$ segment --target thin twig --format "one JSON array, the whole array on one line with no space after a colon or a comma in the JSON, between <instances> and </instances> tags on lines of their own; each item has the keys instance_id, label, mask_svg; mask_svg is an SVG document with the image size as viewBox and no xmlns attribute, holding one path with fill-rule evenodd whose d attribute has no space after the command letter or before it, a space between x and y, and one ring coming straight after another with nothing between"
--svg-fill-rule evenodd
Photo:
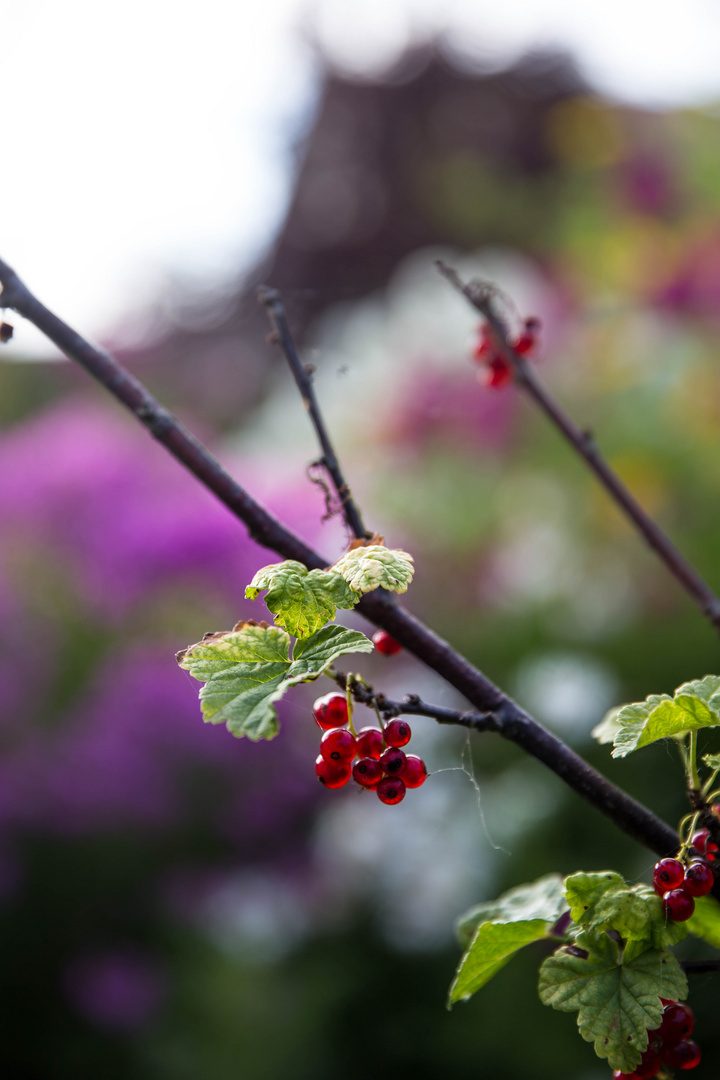
<instances>
[{"instance_id":1,"label":"thin twig","mask_svg":"<svg viewBox=\"0 0 720 1080\"><path fill-rule=\"evenodd\" d=\"M493 713L481 713L457 710L424 702L417 694L406 694L401 701L389 699L382 693L376 692L372 686L364 681L335 669L329 669L324 673L334 680L343 691L349 687L354 700L369 707L377 709L384 719L406 715L420 715L435 719L438 723L465 727L480 732L488 731L502 733L500 719Z\"/></svg>"},{"instance_id":2,"label":"thin twig","mask_svg":"<svg viewBox=\"0 0 720 1080\"><path fill-rule=\"evenodd\" d=\"M628 835L662 856L676 853L680 843L676 832L645 807L610 782L562 742L533 719L458 652L399 604L394 595L380 589L363 597L356 609L370 621L388 631L397 641L456 688L479 712L494 714L501 734L549 767L572 788ZM7 265L0 259L1 307L12 308L30 321L72 359L76 360L137 417L164 446L245 524L254 540L288 559L296 559L310 568L326 568L330 562L307 546L253 499L226 471L197 439L107 352L94 347L40 303Z\"/></svg>"},{"instance_id":3,"label":"thin twig","mask_svg":"<svg viewBox=\"0 0 720 1080\"><path fill-rule=\"evenodd\" d=\"M312 376L312 369L302 363L290 331L280 293L274 289L264 286L258 290L258 299L266 307L273 330L272 340L279 344L291 370L301 395L303 404L310 417L316 432L322 451L321 463L325 466L339 497L344 518L357 540L368 538L373 534L366 532L359 510L354 501L349 487L344 477L320 410L315 393Z\"/></svg>"},{"instance_id":4,"label":"thin twig","mask_svg":"<svg viewBox=\"0 0 720 1080\"><path fill-rule=\"evenodd\" d=\"M466 297L473 307L482 314L490 326L498 349L513 369L516 383L531 397L597 477L607 492L716 629L720 633L720 600L692 566L681 554L654 520L646 513L599 452L591 434L581 430L541 384L535 372L521 355L509 344L507 326L497 312L494 302L496 291L486 284L478 282L464 283L455 270L438 260L437 265L443 276Z\"/></svg>"}]
</instances>

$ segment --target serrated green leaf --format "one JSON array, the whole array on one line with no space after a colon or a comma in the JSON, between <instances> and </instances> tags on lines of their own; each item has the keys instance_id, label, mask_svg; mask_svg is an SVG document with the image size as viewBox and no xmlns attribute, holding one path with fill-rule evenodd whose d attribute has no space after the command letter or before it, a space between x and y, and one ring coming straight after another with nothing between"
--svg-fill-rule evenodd
<instances>
[{"instance_id":1,"label":"serrated green leaf","mask_svg":"<svg viewBox=\"0 0 720 1080\"><path fill-rule=\"evenodd\" d=\"M600 745L613 743L620 726L617 718L620 711L620 707L614 707L608 711L604 717L591 731L591 736L597 740Z\"/></svg>"},{"instance_id":2,"label":"serrated green leaf","mask_svg":"<svg viewBox=\"0 0 720 1080\"><path fill-rule=\"evenodd\" d=\"M373 651L372 642L362 633L337 626L326 626L311 637L296 642L292 658L290 654L291 637L282 629L243 623L226 634L212 635L178 655L178 665L205 684L199 693L204 721L212 723L225 723L229 731L237 737L246 736L252 740L272 739L278 732L277 714L274 705L291 686L317 678L338 657L348 653Z\"/></svg>"},{"instance_id":3,"label":"serrated green leaf","mask_svg":"<svg viewBox=\"0 0 720 1080\"><path fill-rule=\"evenodd\" d=\"M565 883L567 900L574 922L589 929L598 928L615 930L625 941L646 942L660 949L673 945L688 935L684 924L670 921L666 917L661 900L648 885L627 886L619 874L607 871L596 873L578 873L567 878Z\"/></svg>"},{"instance_id":4,"label":"serrated green leaf","mask_svg":"<svg viewBox=\"0 0 720 1080\"><path fill-rule=\"evenodd\" d=\"M348 552L330 569L341 575L352 589L363 594L381 587L397 593L405 593L414 575L413 557L406 552L396 549L389 549L381 545L357 546Z\"/></svg>"},{"instance_id":5,"label":"serrated green leaf","mask_svg":"<svg viewBox=\"0 0 720 1080\"><path fill-rule=\"evenodd\" d=\"M644 949L639 945L628 947L622 956L617 943L603 933L588 930L579 936L573 945L561 947L552 957L546 959L540 967L539 992L542 1002L561 1011L577 1011L580 1034L587 1042L592 1042L599 1057L608 1059L609 1067L629 1073L637 1066L648 1043L648 1031L659 1027L663 1006L659 997L681 1000L687 995L687 980L674 956L666 950Z\"/></svg>"},{"instance_id":6,"label":"serrated green leaf","mask_svg":"<svg viewBox=\"0 0 720 1080\"><path fill-rule=\"evenodd\" d=\"M695 908L693 916L684 923L690 933L701 938L716 948L720 948L720 903L711 895L704 896L695 898Z\"/></svg>"},{"instance_id":7,"label":"serrated green leaf","mask_svg":"<svg viewBox=\"0 0 720 1080\"><path fill-rule=\"evenodd\" d=\"M470 996L487 983L520 949L534 941L546 938L549 924L543 919L508 922L483 922L477 929L467 950L462 958L449 992L448 1006Z\"/></svg>"},{"instance_id":8,"label":"serrated green leaf","mask_svg":"<svg viewBox=\"0 0 720 1080\"><path fill-rule=\"evenodd\" d=\"M712 770L720 770L720 754L705 754L702 758L703 762Z\"/></svg>"},{"instance_id":9,"label":"serrated green leaf","mask_svg":"<svg viewBox=\"0 0 720 1080\"><path fill-rule=\"evenodd\" d=\"M456 920L456 934L461 944L467 947L480 923L495 922L504 923L542 919L551 927L567 908L564 893L563 880L561 875L553 873L543 876L532 883L514 887L502 895L497 900L484 902L473 906Z\"/></svg>"},{"instance_id":10,"label":"serrated green leaf","mask_svg":"<svg viewBox=\"0 0 720 1080\"><path fill-rule=\"evenodd\" d=\"M594 926L597 922L596 913L598 905L607 892L625 887L624 879L616 872L606 871L589 873L581 872L568 876L565 880L565 894L573 921L580 925Z\"/></svg>"},{"instance_id":11,"label":"serrated green leaf","mask_svg":"<svg viewBox=\"0 0 720 1080\"><path fill-rule=\"evenodd\" d=\"M622 707L617 717L619 727L614 742L613 757L623 757L633 751L661 739L681 735L687 732L720 724L720 713L700 697L693 694L685 693L682 687L677 690L674 698L653 695L644 702Z\"/></svg>"},{"instance_id":12,"label":"serrated green leaf","mask_svg":"<svg viewBox=\"0 0 720 1080\"><path fill-rule=\"evenodd\" d=\"M675 695L688 695L698 697L712 707L716 709L720 708L720 676L710 675L706 675L703 679L691 681L683 684L675 690Z\"/></svg>"},{"instance_id":13,"label":"serrated green leaf","mask_svg":"<svg viewBox=\"0 0 720 1080\"><path fill-rule=\"evenodd\" d=\"M277 624L299 638L309 637L334 618L337 608L351 609L360 601L360 593L352 589L340 574L332 571L316 570L309 571L302 563L292 560L269 565L257 572L245 592L246 598L255 600L262 590L268 589L265 601Z\"/></svg>"}]
</instances>

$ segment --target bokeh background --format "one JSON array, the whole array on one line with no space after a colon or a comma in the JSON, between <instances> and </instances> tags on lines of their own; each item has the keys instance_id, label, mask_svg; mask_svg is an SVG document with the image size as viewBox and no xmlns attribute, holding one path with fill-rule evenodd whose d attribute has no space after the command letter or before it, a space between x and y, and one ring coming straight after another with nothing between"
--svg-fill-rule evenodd
<instances>
[{"instance_id":1,"label":"bokeh background","mask_svg":"<svg viewBox=\"0 0 720 1080\"><path fill-rule=\"evenodd\" d=\"M332 560L347 538L304 471L318 451L254 295L261 281L280 287L367 523L416 556L417 574L407 604L557 733L670 822L684 813L679 764L662 745L617 763L588 734L607 708L718 670L717 641L710 628L544 421L511 389L493 392L479 383L471 358L478 320L433 269L437 256L500 286L512 322L532 313L543 320L538 372L597 440L621 475L715 588L720 590L720 404L720 92L702 62L718 39L714 13L693 5L668 57L660 47L672 30L663 8L642 37L643 4L586 13L617 53L594 52L566 9L507 4L507 13L386 4L359 28L332 3L308 11L277 3L244 17L211 3L206 13L149 4L144 29L130 3L103 24L96 7L34 3L5 13L4 64L19 103L39 98L46 112L32 136L46 157L39 172L5 134L8 249L1 253L59 313L101 336L273 511ZM17 335L2 351L0 407L0 639L0 1066L10 1080L183 1080L474 1077L490 1080L601 1080L610 1074L576 1033L574 1018L541 1007L535 989L541 950L527 949L468 1005L443 1009L458 955L452 920L471 904L550 871L612 868L647 881L654 860L513 747L416 722L414 740L435 776L394 809L358 792L322 790L312 772L318 734L309 710L318 687L299 688L281 705L282 733L272 744L253 745L201 724L194 681L174 664L176 649L259 611L242 597L255 570L274 559L98 388L11 316ZM391 695L414 691L442 704L459 704L454 692L405 656L362 659L362 672ZM718 1074L717 977L701 976L690 989L705 1057L698 1076ZM126 111L102 79L94 96L91 77L125 70ZM76 159L54 175L53 148L63 152L69 137ZM206 112L206 74L215 64L215 111ZM103 180L118 166L128 205ZM78 114L89 122L84 154L74 142ZM147 132L130 106L143 97L152 122ZM50 74L64 64L57 100Z\"/></svg>"}]
</instances>

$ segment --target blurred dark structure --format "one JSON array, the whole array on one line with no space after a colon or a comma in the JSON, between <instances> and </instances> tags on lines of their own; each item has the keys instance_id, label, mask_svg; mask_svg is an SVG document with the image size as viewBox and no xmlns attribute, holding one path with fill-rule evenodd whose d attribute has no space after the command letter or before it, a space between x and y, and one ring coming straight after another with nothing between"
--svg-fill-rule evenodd
<instances>
[{"instance_id":1,"label":"blurred dark structure","mask_svg":"<svg viewBox=\"0 0 720 1080\"><path fill-rule=\"evenodd\" d=\"M244 278L211 325L170 327L154 344L125 353L123 357L170 400L192 401L193 411L221 427L230 426L261 398L274 357L267 344L267 322L255 299L255 287L265 281L282 290L299 341L312 321L330 303L363 296L384 286L403 257L423 246L451 243L468 251L482 243L513 240L513 214L499 214L491 198L483 202L482 175L488 165L511 185L518 176L552 175L556 160L546 138L546 116L558 102L587 90L567 55L529 55L510 69L489 74L459 71L436 47L426 47L407 56L380 81L360 81L332 71L327 76L314 126L297 148L298 174L286 219L268 257ZM532 231L523 228L522 240L532 245ZM465 210L457 221L454 208Z\"/></svg>"}]
</instances>

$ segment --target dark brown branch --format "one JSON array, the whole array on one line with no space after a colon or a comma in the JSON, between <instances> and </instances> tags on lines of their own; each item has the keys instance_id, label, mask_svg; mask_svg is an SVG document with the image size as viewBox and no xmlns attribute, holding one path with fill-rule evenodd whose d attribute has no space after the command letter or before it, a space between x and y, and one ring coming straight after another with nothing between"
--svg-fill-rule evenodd
<instances>
[{"instance_id":1,"label":"dark brown branch","mask_svg":"<svg viewBox=\"0 0 720 1080\"><path fill-rule=\"evenodd\" d=\"M694 961L681 961L680 966L686 974L695 974L710 973L720 971L720 958L715 959Z\"/></svg>"},{"instance_id":2,"label":"dark brown branch","mask_svg":"<svg viewBox=\"0 0 720 1080\"><path fill-rule=\"evenodd\" d=\"M581 430L541 384L535 372L521 355L511 347L505 322L498 314L494 303L495 291L487 284L476 282L464 283L453 269L438 260L439 270L469 301L490 325L498 350L512 367L516 382L535 402L594 473L610 496L713 625L720 633L720 600L696 571L681 554L657 524L642 508L599 452L591 435Z\"/></svg>"},{"instance_id":3,"label":"dark brown branch","mask_svg":"<svg viewBox=\"0 0 720 1080\"><path fill-rule=\"evenodd\" d=\"M325 674L336 682L342 690L347 689L348 683L354 700L371 708L377 708L385 720L402 715L420 715L435 719L438 723L465 727L480 732L492 731L501 733L501 726L495 714L455 710L426 703L416 694L405 695L401 701L390 700L382 693L377 693L372 686L354 676L330 668Z\"/></svg>"},{"instance_id":4,"label":"dark brown branch","mask_svg":"<svg viewBox=\"0 0 720 1080\"><path fill-rule=\"evenodd\" d=\"M279 344L291 370L302 398L303 404L313 423L322 451L322 463L330 476L339 498L345 520L357 539L369 538L372 534L366 531L359 511L353 499L349 486L345 480L321 413L313 385L312 372L300 359L288 325L284 307L280 294L277 290L262 286L258 291L258 299L265 305L273 330L272 339Z\"/></svg>"},{"instance_id":5,"label":"dark brown branch","mask_svg":"<svg viewBox=\"0 0 720 1080\"><path fill-rule=\"evenodd\" d=\"M680 843L677 834L651 812L605 778L549 731L543 728L452 647L401 606L393 595L380 589L363 597L357 610L376 625L386 629L401 644L460 691L480 713L493 714L501 734L538 759L627 834L660 855L675 854ZM0 259L1 307L12 308L28 319L63 351L96 378L148 428L150 432L245 524L254 540L286 558L296 559L310 568L325 568L329 561L315 552L258 504L225 470L196 438L108 353L91 345L39 302L7 265Z\"/></svg>"}]
</instances>

